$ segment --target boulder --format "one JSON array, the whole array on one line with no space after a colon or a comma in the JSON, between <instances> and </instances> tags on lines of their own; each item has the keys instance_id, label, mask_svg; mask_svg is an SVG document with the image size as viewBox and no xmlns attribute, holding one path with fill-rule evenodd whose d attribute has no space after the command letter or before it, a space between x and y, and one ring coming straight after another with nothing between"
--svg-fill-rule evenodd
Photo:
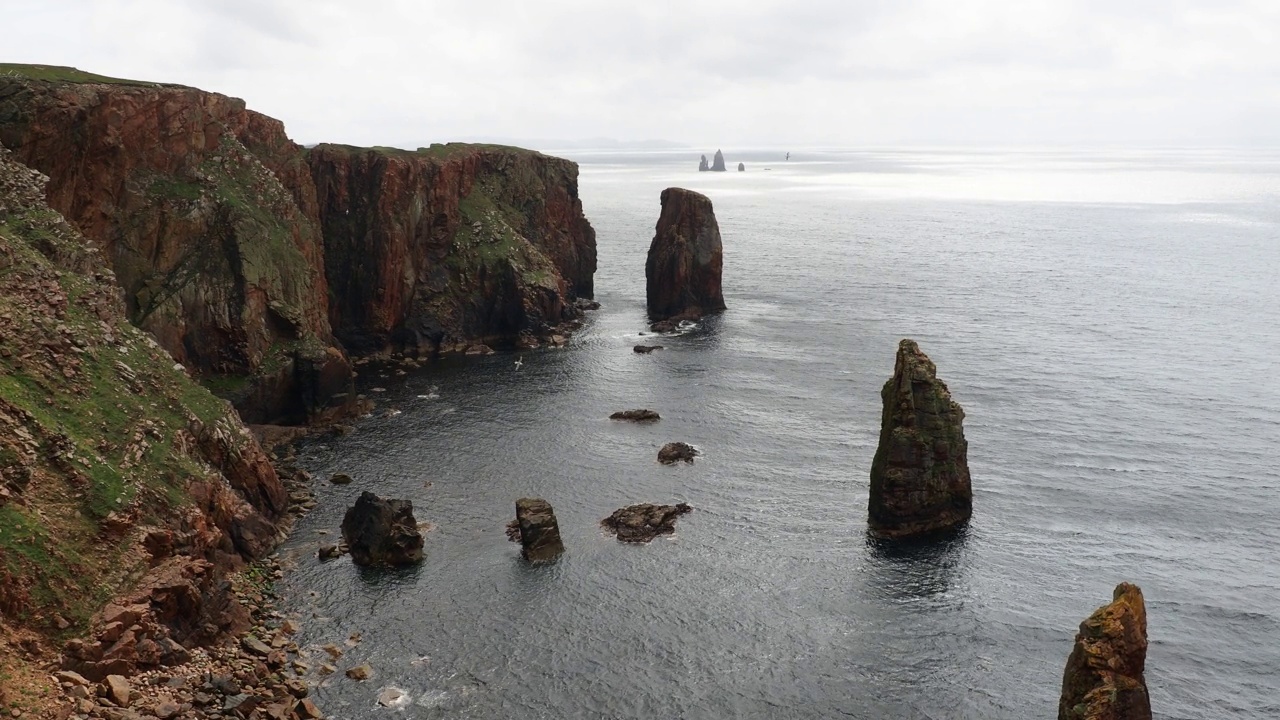
<instances>
[{"instance_id":1,"label":"boulder","mask_svg":"<svg viewBox=\"0 0 1280 720\"><path fill-rule=\"evenodd\" d=\"M646 261L646 296L649 315L653 321L696 319L707 313L719 312L725 309L721 285L723 254L721 237L711 202L705 195L673 186L661 193L661 212Z\"/></svg>"},{"instance_id":2,"label":"boulder","mask_svg":"<svg viewBox=\"0 0 1280 720\"><path fill-rule=\"evenodd\" d=\"M665 445L659 450L658 457L659 462L670 465L682 461L689 463L694 463L694 457L700 454L698 450L691 445L683 442L672 442Z\"/></svg>"},{"instance_id":3,"label":"boulder","mask_svg":"<svg viewBox=\"0 0 1280 720\"><path fill-rule=\"evenodd\" d=\"M108 675L105 679L103 687L103 696L115 704L120 707L128 707L132 694L131 686L125 678L119 675Z\"/></svg>"},{"instance_id":4,"label":"boulder","mask_svg":"<svg viewBox=\"0 0 1280 720\"><path fill-rule=\"evenodd\" d=\"M370 665L366 664L363 664L350 668L345 671L345 675L349 678L358 681L363 681L369 678L372 674L372 669Z\"/></svg>"},{"instance_id":5,"label":"boulder","mask_svg":"<svg viewBox=\"0 0 1280 720\"><path fill-rule=\"evenodd\" d=\"M346 512L341 526L343 537L354 562L360 565L388 565L393 566L417 563L423 560L423 539L412 511L412 502L401 499L384 499L365 490L360 496L355 505Z\"/></svg>"},{"instance_id":6,"label":"boulder","mask_svg":"<svg viewBox=\"0 0 1280 720\"><path fill-rule=\"evenodd\" d=\"M640 354L649 354L656 350L664 349L664 346L660 345L648 345L638 344L633 347L633 352Z\"/></svg>"},{"instance_id":7,"label":"boulder","mask_svg":"<svg viewBox=\"0 0 1280 720\"><path fill-rule=\"evenodd\" d=\"M655 421L660 419L660 415L655 411L647 409L632 409L623 411L616 412L610 415L610 419L617 420L623 420L637 422L642 422Z\"/></svg>"},{"instance_id":8,"label":"boulder","mask_svg":"<svg viewBox=\"0 0 1280 720\"><path fill-rule=\"evenodd\" d=\"M883 411L879 445L873 460L870 477L869 523L873 533L890 538L913 536L952 528L967 522L971 515L972 494L965 439L962 424L964 413L960 405L953 401L945 383L937 377L935 365L913 340L904 339L899 344L893 376L882 389Z\"/></svg>"},{"instance_id":9,"label":"boulder","mask_svg":"<svg viewBox=\"0 0 1280 720\"><path fill-rule=\"evenodd\" d=\"M1058 715L1059 720L1151 720L1152 714L1144 673L1147 640L1145 603L1140 588L1128 583L1120 583L1114 590L1112 602L1100 608L1081 624L1064 672Z\"/></svg>"},{"instance_id":10,"label":"boulder","mask_svg":"<svg viewBox=\"0 0 1280 720\"><path fill-rule=\"evenodd\" d=\"M342 473L336 473L330 477L330 484L340 485L344 485L352 483L352 479L348 474Z\"/></svg>"},{"instance_id":11,"label":"boulder","mask_svg":"<svg viewBox=\"0 0 1280 720\"><path fill-rule=\"evenodd\" d=\"M724 157L720 149L718 149L714 155L711 167L712 171L724 172L726 169Z\"/></svg>"},{"instance_id":12,"label":"boulder","mask_svg":"<svg viewBox=\"0 0 1280 720\"><path fill-rule=\"evenodd\" d=\"M564 549L553 508L548 502L540 498L522 498L516 501L516 524L523 557L529 562L540 562L553 559L563 553Z\"/></svg>"},{"instance_id":13,"label":"boulder","mask_svg":"<svg viewBox=\"0 0 1280 720\"><path fill-rule=\"evenodd\" d=\"M633 543L647 543L659 535L674 533L674 524L677 518L692 511L688 504L680 503L676 505L637 504L619 509L601 522L602 527L616 534L619 541Z\"/></svg>"}]
</instances>

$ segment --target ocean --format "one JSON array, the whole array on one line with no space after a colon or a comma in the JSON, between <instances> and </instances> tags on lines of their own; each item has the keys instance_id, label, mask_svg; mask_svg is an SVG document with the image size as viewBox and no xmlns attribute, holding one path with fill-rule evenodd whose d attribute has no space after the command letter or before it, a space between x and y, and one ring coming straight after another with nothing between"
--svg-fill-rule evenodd
<instances>
[{"instance_id":1,"label":"ocean","mask_svg":"<svg viewBox=\"0 0 1280 720\"><path fill-rule=\"evenodd\" d=\"M866 718L1019 720L1055 717L1062 673L1077 627L1124 580L1141 585L1147 599L1150 644L1146 676L1157 718L1280 718L1280 150L789 150L727 151L728 173L697 173L698 151L564 153L581 164L580 195L598 236L597 310L565 349L516 353L444 360L403 377L368 365L357 380L379 408L349 436L305 443L301 464L316 474L317 505L281 550L290 567L279 586L287 612L301 619L300 642L318 665L327 642L347 649L314 693L332 718ZM965 533L944 542L888 547L866 536L868 473L879 433L880 393L901 337L917 339L965 411L975 515ZM664 187L687 186L712 198L723 236L726 312L640 356L631 347L645 341L644 264ZM392 572L315 559L318 544L335 541L343 512L364 489L412 500L419 520L431 523L423 565ZM554 505L568 552L554 565L529 567L503 532L519 496L541 496ZM638 547L619 543L598 526L616 508L639 502L691 504L674 535ZM703 451L694 465L661 466L655 452L676 439ZM643 426L607 420L614 410L657 409L662 421ZM367 661L375 674L365 683L347 679L341 670ZM404 692L402 706L379 708L375 699L388 686ZM352 475L352 486L324 482L333 471Z\"/></svg>"}]
</instances>

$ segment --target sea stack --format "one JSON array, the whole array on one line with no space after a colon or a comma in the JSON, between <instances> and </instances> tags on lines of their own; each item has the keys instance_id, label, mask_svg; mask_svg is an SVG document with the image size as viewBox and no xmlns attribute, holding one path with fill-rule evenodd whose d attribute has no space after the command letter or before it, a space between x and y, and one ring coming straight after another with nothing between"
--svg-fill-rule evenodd
<instances>
[{"instance_id":1,"label":"sea stack","mask_svg":"<svg viewBox=\"0 0 1280 720\"><path fill-rule=\"evenodd\" d=\"M955 527L967 521L971 517L972 493L967 458L967 444L963 432L964 411L952 398L944 382L937 378L935 365L913 340L904 339L899 344L893 377L882 388L883 410L881 435L871 470L869 517L871 529L881 536L893 538L923 534Z\"/></svg>"},{"instance_id":2,"label":"sea stack","mask_svg":"<svg viewBox=\"0 0 1280 720\"><path fill-rule=\"evenodd\" d=\"M548 502L540 498L522 498L516 501L516 523L522 548L522 555L528 562L540 562L554 559L564 552L564 549L553 508Z\"/></svg>"},{"instance_id":3,"label":"sea stack","mask_svg":"<svg viewBox=\"0 0 1280 720\"><path fill-rule=\"evenodd\" d=\"M704 153L701 157L698 169L700 172L704 172L710 170L707 158Z\"/></svg>"},{"instance_id":4,"label":"sea stack","mask_svg":"<svg viewBox=\"0 0 1280 720\"><path fill-rule=\"evenodd\" d=\"M711 168L712 171L724 172L726 169L723 153L719 149L715 152Z\"/></svg>"},{"instance_id":5,"label":"sea stack","mask_svg":"<svg viewBox=\"0 0 1280 720\"><path fill-rule=\"evenodd\" d=\"M1148 644L1144 598L1138 586L1121 582L1114 590L1112 602L1100 608L1082 623L1064 673L1058 716L1059 720L1151 720L1152 716L1148 692L1144 678L1145 657Z\"/></svg>"},{"instance_id":6,"label":"sea stack","mask_svg":"<svg viewBox=\"0 0 1280 720\"><path fill-rule=\"evenodd\" d=\"M343 537L348 546L353 562L359 565L371 565L392 566L414 564L422 561L424 541L412 512L412 502L400 499L384 499L366 490L345 514L341 527Z\"/></svg>"},{"instance_id":7,"label":"sea stack","mask_svg":"<svg viewBox=\"0 0 1280 720\"><path fill-rule=\"evenodd\" d=\"M707 313L717 312L725 309L721 286L723 258L721 237L711 202L705 195L681 188L668 188L661 193L661 213L646 261L647 303L650 318L655 321L671 319L696 319Z\"/></svg>"},{"instance_id":8,"label":"sea stack","mask_svg":"<svg viewBox=\"0 0 1280 720\"><path fill-rule=\"evenodd\" d=\"M738 171L741 172L745 171L745 164L741 162L738 165Z\"/></svg>"}]
</instances>

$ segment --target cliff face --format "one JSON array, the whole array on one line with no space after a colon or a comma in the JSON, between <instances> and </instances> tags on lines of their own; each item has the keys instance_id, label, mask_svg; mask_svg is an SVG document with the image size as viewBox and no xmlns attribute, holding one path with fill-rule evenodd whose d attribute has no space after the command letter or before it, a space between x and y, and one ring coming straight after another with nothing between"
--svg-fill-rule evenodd
<instances>
[{"instance_id":1,"label":"cliff face","mask_svg":"<svg viewBox=\"0 0 1280 720\"><path fill-rule=\"evenodd\" d=\"M350 392L350 369L342 350L334 344L327 317L327 290L315 194L301 148L288 139L280 122L247 110L241 100L190 88L110 80L64 68L21 68L0 76L0 140L22 162L50 176L47 200L102 251L123 287L127 316L135 325L153 334L168 353L232 399L248 421L304 421L323 412L332 396Z\"/></svg>"},{"instance_id":2,"label":"cliff face","mask_svg":"<svg viewBox=\"0 0 1280 720\"><path fill-rule=\"evenodd\" d=\"M968 521L972 511L972 491L967 459L967 442L963 433L964 410L952 398L945 384L937 377L935 365L913 340L903 339L897 351L894 374L882 389L883 410L881 435L871 469L869 511L870 525L875 532L888 537L901 537L946 529Z\"/></svg>"},{"instance_id":3,"label":"cliff face","mask_svg":"<svg viewBox=\"0 0 1280 720\"><path fill-rule=\"evenodd\" d=\"M506 345L551 332L557 325L580 315L573 300L592 297L596 254L594 231L583 215L577 192L577 165L569 161L515 148L451 144L410 151L319 145L307 154L319 202L331 296L330 321L339 338L355 352L376 352L390 349L429 352L472 340Z\"/></svg>"},{"instance_id":4,"label":"cliff face","mask_svg":"<svg viewBox=\"0 0 1280 720\"><path fill-rule=\"evenodd\" d=\"M1144 677L1146 651L1148 646L1145 604L1141 590L1137 586L1122 582L1114 590L1112 602L1100 608L1082 623L1065 669L1058 715L1059 720L1152 720L1149 696Z\"/></svg>"},{"instance_id":5,"label":"cliff face","mask_svg":"<svg viewBox=\"0 0 1280 720\"><path fill-rule=\"evenodd\" d=\"M46 177L16 162L9 152L0 147L0 626L51 633L84 630L91 615L119 590L169 577L169 588L191 581L190 590L221 611L209 618L214 629L235 621L219 573L273 548L288 496L264 453L242 425L232 407L195 383L151 337L128 323L121 292L95 243L89 243L44 201ZM104 648L89 646L86 672L109 660L119 667L142 661L137 656L104 658ZM166 628L147 626L155 643L173 639Z\"/></svg>"},{"instance_id":6,"label":"cliff face","mask_svg":"<svg viewBox=\"0 0 1280 720\"><path fill-rule=\"evenodd\" d=\"M646 260L646 295L649 314L654 321L675 318L695 318L725 309L721 285L723 254L721 237L711 202L705 195L680 188L668 188L661 193L661 212Z\"/></svg>"}]
</instances>

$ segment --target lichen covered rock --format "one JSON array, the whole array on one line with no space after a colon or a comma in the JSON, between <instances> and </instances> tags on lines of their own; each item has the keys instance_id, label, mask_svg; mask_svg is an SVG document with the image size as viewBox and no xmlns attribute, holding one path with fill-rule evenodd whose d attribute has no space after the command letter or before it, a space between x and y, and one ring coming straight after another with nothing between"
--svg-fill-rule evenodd
<instances>
[{"instance_id":1,"label":"lichen covered rock","mask_svg":"<svg viewBox=\"0 0 1280 720\"><path fill-rule=\"evenodd\" d=\"M396 566L421 562L424 556L423 549L424 541L413 514L412 502L401 499L385 499L365 490L345 515L340 529L354 563L361 565Z\"/></svg>"},{"instance_id":2,"label":"lichen covered rock","mask_svg":"<svg viewBox=\"0 0 1280 720\"><path fill-rule=\"evenodd\" d=\"M884 406L879 444L871 468L869 522L873 531L885 537L900 537L927 533L954 527L969 520L972 510L972 493L963 426L964 412L960 405L953 401L945 383L937 378L935 365L913 340L905 339L899 344L893 377L886 383L881 393Z\"/></svg>"},{"instance_id":3,"label":"lichen covered rock","mask_svg":"<svg viewBox=\"0 0 1280 720\"><path fill-rule=\"evenodd\" d=\"M722 240L710 199L700 193L672 187L661 193L661 213L646 261L646 293L648 312L652 320L693 319L725 309L721 285L723 258Z\"/></svg>"},{"instance_id":4,"label":"lichen covered rock","mask_svg":"<svg viewBox=\"0 0 1280 720\"><path fill-rule=\"evenodd\" d=\"M1145 659L1148 644L1144 598L1138 586L1121 582L1114 590L1112 602L1100 608L1082 623L1064 673L1058 716L1059 720L1150 720L1152 716L1149 697L1144 677Z\"/></svg>"}]
</instances>

